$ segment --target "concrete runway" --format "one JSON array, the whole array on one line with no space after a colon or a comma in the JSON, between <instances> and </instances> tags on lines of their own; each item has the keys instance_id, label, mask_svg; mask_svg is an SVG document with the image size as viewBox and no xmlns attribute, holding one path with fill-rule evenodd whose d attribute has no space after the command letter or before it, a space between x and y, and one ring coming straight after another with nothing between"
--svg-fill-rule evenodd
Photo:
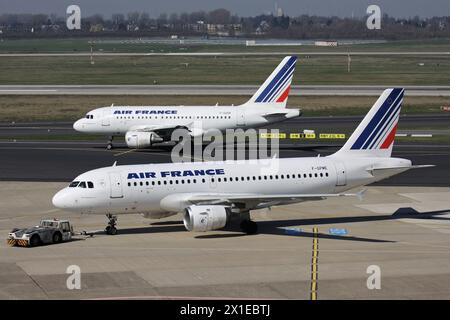
<instances>
[{"instance_id":1,"label":"concrete runway","mask_svg":"<svg viewBox=\"0 0 450 320\"><path fill-rule=\"evenodd\" d=\"M116 138L115 144L117 148L111 151L105 150L106 140L88 141L58 141L58 135L71 135L84 137L72 129L70 121L63 123L34 123L0 124L0 139L9 139L0 141L0 180L25 181L70 181L80 173L99 167L109 166L117 160L119 164L162 163L171 161L170 148L158 148L133 151L127 148L122 137ZM450 186L449 174L450 170L450 146L445 144L437 145L432 145L425 143L401 143L396 142L393 155L410 159L416 164L433 164L437 167L420 170L412 170L379 183L383 185ZM360 121L362 117L354 116L345 117L302 117L266 127L267 129L279 128L280 132L301 132L305 129L315 130L316 133L351 133ZM329 142L325 140L295 140L285 139L280 141L280 157L315 156L319 153L324 156L335 152L345 141L333 140ZM408 127L450 127L450 115L415 115L401 117L399 128L401 132L409 132ZM48 141L32 141L33 134L41 137L49 135ZM11 140L26 137L27 141ZM445 134L449 134L448 129L439 131Z\"/></svg>"},{"instance_id":2,"label":"concrete runway","mask_svg":"<svg viewBox=\"0 0 450 320\"><path fill-rule=\"evenodd\" d=\"M309 51L305 50L305 46L297 50L291 51L263 52L94 52L94 56L148 56L283 56L296 54L302 56L320 55L327 56L348 56L348 54L355 56L446 56L450 55L450 51ZM92 56L90 52L61 52L57 53L0 53L0 57L51 57L82 56L87 57Z\"/></svg>"},{"instance_id":3,"label":"concrete runway","mask_svg":"<svg viewBox=\"0 0 450 320\"><path fill-rule=\"evenodd\" d=\"M272 125L266 128L273 129L277 128L282 132L300 132L305 129L314 130L317 132L330 133L351 133L364 117L362 116L340 116L318 117L301 117L288 120L284 122ZM11 138L25 136L31 137L34 135L42 136L43 135L53 136L58 135L79 135L81 139L85 135L72 130L73 122L32 122L22 123L18 122L10 123L0 122L0 138ZM419 131L433 132L433 127L436 133L447 135L450 134L450 113L442 113L444 114L420 115L402 115L399 122L398 133L407 133Z\"/></svg>"},{"instance_id":4,"label":"concrete runway","mask_svg":"<svg viewBox=\"0 0 450 320\"><path fill-rule=\"evenodd\" d=\"M260 87L251 85L0 85L0 95L251 95ZM342 86L330 85L297 85L292 87L290 95L297 96L305 96L327 95L334 96L338 95L349 96L378 96L391 85L382 86L376 85L346 85ZM450 96L450 86L402 86L406 89L405 96Z\"/></svg>"},{"instance_id":5,"label":"concrete runway","mask_svg":"<svg viewBox=\"0 0 450 320\"><path fill-rule=\"evenodd\" d=\"M392 187L370 187L362 201L348 198L330 199L254 212L252 216L259 224L259 235L247 236L234 229L221 230L204 233L190 233L184 230L180 215L157 221L145 219L138 215L119 216L119 233L115 236L97 235L92 238L81 237L71 242L32 248L8 247L4 241L0 241L0 299L163 299L192 298L309 299L311 283L312 229L318 226L318 299L450 299L450 188ZM53 208L50 202L51 197L65 183L0 182L0 234L3 238L13 228L31 226L46 217L69 218L77 231L104 229L106 217L71 214ZM66 270L72 264L81 268L81 290L68 290ZM376 265L381 271L381 289L369 290L366 285L368 276L367 267ZM334 235L330 229L345 229L348 235Z\"/></svg>"},{"instance_id":6,"label":"concrete runway","mask_svg":"<svg viewBox=\"0 0 450 320\"><path fill-rule=\"evenodd\" d=\"M131 151L124 147L110 151L105 149L105 145L96 142L0 142L0 181L71 181L79 174L96 168L110 166L116 161L119 165L149 163L160 163L171 162L170 150L158 149ZM450 186L449 174L450 170L450 146L446 145L399 145L394 148L393 156L411 159L414 164L433 164L437 167L409 171L378 183L379 185L426 186ZM292 157L315 156L320 153L323 157L336 151L337 147L331 146L326 148L316 144L316 149L309 144L297 145L283 143L280 147L280 157Z\"/></svg>"}]
</instances>

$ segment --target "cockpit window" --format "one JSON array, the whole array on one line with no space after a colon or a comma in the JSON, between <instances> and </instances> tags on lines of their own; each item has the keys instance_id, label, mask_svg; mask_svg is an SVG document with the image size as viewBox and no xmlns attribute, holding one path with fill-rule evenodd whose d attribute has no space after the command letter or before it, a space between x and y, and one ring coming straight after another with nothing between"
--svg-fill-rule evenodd
<instances>
[{"instance_id":1,"label":"cockpit window","mask_svg":"<svg viewBox=\"0 0 450 320\"><path fill-rule=\"evenodd\" d=\"M74 182L70 183L69 187L73 188L78 186L79 182L80 181L72 181Z\"/></svg>"},{"instance_id":2,"label":"cockpit window","mask_svg":"<svg viewBox=\"0 0 450 320\"><path fill-rule=\"evenodd\" d=\"M83 182L80 182L78 186L78 187L82 188L86 188L86 184L83 180Z\"/></svg>"},{"instance_id":3,"label":"cockpit window","mask_svg":"<svg viewBox=\"0 0 450 320\"><path fill-rule=\"evenodd\" d=\"M89 181L87 182L88 188L94 188L93 182Z\"/></svg>"},{"instance_id":4,"label":"cockpit window","mask_svg":"<svg viewBox=\"0 0 450 320\"><path fill-rule=\"evenodd\" d=\"M91 115L87 114L86 117L86 119L93 119L93 115Z\"/></svg>"}]
</instances>

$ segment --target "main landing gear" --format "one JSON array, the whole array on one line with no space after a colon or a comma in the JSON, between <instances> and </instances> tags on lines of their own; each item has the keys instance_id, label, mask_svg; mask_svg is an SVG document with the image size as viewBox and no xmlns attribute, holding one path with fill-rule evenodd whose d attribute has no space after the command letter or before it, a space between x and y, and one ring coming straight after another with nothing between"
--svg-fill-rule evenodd
<instances>
[{"instance_id":1,"label":"main landing gear","mask_svg":"<svg viewBox=\"0 0 450 320\"><path fill-rule=\"evenodd\" d=\"M117 234L117 230L116 226L117 222L117 216L113 216L112 214L108 214L106 215L109 220L107 227L105 229L106 234L110 235L114 235Z\"/></svg>"},{"instance_id":2,"label":"main landing gear","mask_svg":"<svg viewBox=\"0 0 450 320\"><path fill-rule=\"evenodd\" d=\"M106 149L107 147L107 150L109 150L113 149L113 136L110 136L108 142Z\"/></svg>"}]
</instances>

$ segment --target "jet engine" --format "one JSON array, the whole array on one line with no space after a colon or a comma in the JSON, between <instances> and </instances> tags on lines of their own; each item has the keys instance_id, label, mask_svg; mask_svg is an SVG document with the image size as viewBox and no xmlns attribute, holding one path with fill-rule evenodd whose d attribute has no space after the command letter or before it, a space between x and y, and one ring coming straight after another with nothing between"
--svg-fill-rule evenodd
<instances>
[{"instance_id":1,"label":"jet engine","mask_svg":"<svg viewBox=\"0 0 450 320\"><path fill-rule=\"evenodd\" d=\"M229 208L224 206L216 205L193 205L185 209L184 215L183 219L184 225L188 231L201 232L209 231L218 229L222 228L226 225Z\"/></svg>"},{"instance_id":2,"label":"jet engine","mask_svg":"<svg viewBox=\"0 0 450 320\"><path fill-rule=\"evenodd\" d=\"M130 131L126 133L125 138L128 147L131 148L139 149L143 148L147 148L154 144L155 143L162 142L163 140L160 136L153 132L135 131Z\"/></svg>"}]
</instances>

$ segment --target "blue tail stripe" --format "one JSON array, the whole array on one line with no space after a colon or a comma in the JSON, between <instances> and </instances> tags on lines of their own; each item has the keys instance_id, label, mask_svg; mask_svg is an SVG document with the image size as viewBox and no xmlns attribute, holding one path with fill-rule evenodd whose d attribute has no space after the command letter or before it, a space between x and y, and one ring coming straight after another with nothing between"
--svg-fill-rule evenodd
<instances>
[{"instance_id":1,"label":"blue tail stripe","mask_svg":"<svg viewBox=\"0 0 450 320\"><path fill-rule=\"evenodd\" d=\"M398 115L399 110L400 110L403 99L402 97L398 103L397 103L395 108L389 118L385 123L381 130L379 131L378 135L374 138L372 142L368 147L370 149L374 148L378 143L380 139L381 138L385 136L390 129L390 128L395 121Z\"/></svg>"},{"instance_id":2,"label":"blue tail stripe","mask_svg":"<svg viewBox=\"0 0 450 320\"><path fill-rule=\"evenodd\" d=\"M279 81L272 89L268 94L263 100L263 102L266 102L272 99L274 94L277 92L279 92L280 89L290 77L293 73L295 68L295 64L294 64L289 67L289 68Z\"/></svg>"},{"instance_id":3,"label":"blue tail stripe","mask_svg":"<svg viewBox=\"0 0 450 320\"><path fill-rule=\"evenodd\" d=\"M278 73L265 89L262 94L258 97L257 102L265 102L266 99L270 94L278 85L281 80L289 71L294 65L295 67L295 60L291 65L291 59L288 60L288 61Z\"/></svg>"},{"instance_id":4,"label":"blue tail stripe","mask_svg":"<svg viewBox=\"0 0 450 320\"><path fill-rule=\"evenodd\" d=\"M382 105L374 116L355 142L350 149L360 149L366 141L369 136L373 131L376 126L380 121L383 116L389 109L393 103L395 99L394 98L398 96L402 89L396 88L395 87L389 95L385 100Z\"/></svg>"},{"instance_id":5,"label":"blue tail stripe","mask_svg":"<svg viewBox=\"0 0 450 320\"><path fill-rule=\"evenodd\" d=\"M295 68L292 68L288 74L286 74L284 79L281 84L277 86L276 90L265 99L264 102L273 102L274 99L274 97L275 99L285 86L285 84L291 80Z\"/></svg>"},{"instance_id":6,"label":"blue tail stripe","mask_svg":"<svg viewBox=\"0 0 450 320\"><path fill-rule=\"evenodd\" d=\"M401 101L404 94L400 94L395 100L388 111L386 113L371 134L368 139L363 145L363 149L370 148L370 147L376 139L377 138L374 139L375 136L379 136L384 130L385 126L389 120L392 115L395 114L395 110L398 105L399 101ZM382 128L381 130L379 129Z\"/></svg>"},{"instance_id":7,"label":"blue tail stripe","mask_svg":"<svg viewBox=\"0 0 450 320\"><path fill-rule=\"evenodd\" d=\"M258 97L255 101L258 102L262 102L263 100L272 89L278 81L296 61L298 57L292 56L294 57L289 58L287 62L274 78L264 90Z\"/></svg>"}]
</instances>

